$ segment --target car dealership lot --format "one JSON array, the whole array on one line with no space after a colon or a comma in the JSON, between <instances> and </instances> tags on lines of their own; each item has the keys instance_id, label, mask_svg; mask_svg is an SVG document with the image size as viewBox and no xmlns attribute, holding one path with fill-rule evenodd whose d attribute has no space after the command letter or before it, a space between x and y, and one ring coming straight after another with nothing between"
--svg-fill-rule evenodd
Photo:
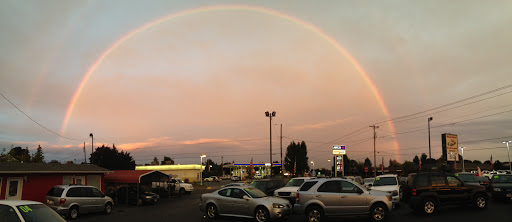
<instances>
[{"instance_id":1,"label":"car dealership lot","mask_svg":"<svg viewBox=\"0 0 512 222\"><path fill-rule=\"evenodd\" d=\"M214 191L224 184L232 181L221 181L220 183L214 182L203 183L212 189L197 189L190 195L176 196L168 199L164 198L156 205L130 206L115 206L113 212L109 215L97 213L82 215L76 221L142 221L146 222L157 221L186 221L190 222L197 221L209 221L204 216L204 212L199 211L199 198L201 193ZM484 210L476 210L470 206L449 206L441 208L435 215L431 216L416 215L405 202L401 206L395 209L388 221L412 221L419 222L423 221L427 222L434 221L490 221L496 220L502 221L504 217L509 217L512 206L512 201L507 203L500 201L496 201L490 200L488 208ZM221 217L213 221L224 222L222 221L231 222L237 221L248 222L253 221L252 219ZM344 220L349 221L369 221L368 217L345 217ZM305 221L303 216L295 215L291 215L287 221ZM325 221L340 221L339 218L329 218Z\"/></svg>"}]
</instances>

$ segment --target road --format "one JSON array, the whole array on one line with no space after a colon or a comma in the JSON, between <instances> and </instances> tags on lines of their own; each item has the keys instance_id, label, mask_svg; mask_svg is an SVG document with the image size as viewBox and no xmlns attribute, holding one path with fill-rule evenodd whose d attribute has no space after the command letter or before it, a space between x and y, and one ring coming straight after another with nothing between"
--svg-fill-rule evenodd
<instances>
[{"instance_id":1,"label":"road","mask_svg":"<svg viewBox=\"0 0 512 222\"><path fill-rule=\"evenodd\" d=\"M130 206L116 206L110 215L106 215L99 213L84 214L79 216L77 222L93 221L102 222L120 221L129 222L134 221L152 222L173 221L200 222L209 221L204 217L204 213L199 210L199 198L201 193L214 191L219 188L221 184L228 183L224 181L220 183L210 182L204 183L213 189L204 190L198 189L191 194L180 197L172 197L168 199L163 199L156 205ZM429 216L417 215L405 204L395 209L388 221L399 221L430 222L434 221L438 222L469 221L507 221L510 216L510 211L512 208L512 202L505 203L490 200L487 209L482 210L478 210L472 207L466 206L452 206L442 207L434 216ZM223 222L232 222L236 221L249 222L255 220L239 218L222 217L214 221ZM343 221L369 221L368 217L344 217ZM305 221L303 216L299 215L291 215L288 221ZM327 218L326 221L340 221L340 218Z\"/></svg>"}]
</instances>

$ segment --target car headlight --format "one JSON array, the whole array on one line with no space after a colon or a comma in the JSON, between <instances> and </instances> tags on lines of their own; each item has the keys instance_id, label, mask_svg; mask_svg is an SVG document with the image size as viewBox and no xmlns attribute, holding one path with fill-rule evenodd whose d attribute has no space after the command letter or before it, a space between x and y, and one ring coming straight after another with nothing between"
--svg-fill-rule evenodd
<instances>
[{"instance_id":1,"label":"car headlight","mask_svg":"<svg viewBox=\"0 0 512 222\"><path fill-rule=\"evenodd\" d=\"M493 188L494 191L501 192L501 188Z\"/></svg>"},{"instance_id":2,"label":"car headlight","mask_svg":"<svg viewBox=\"0 0 512 222\"><path fill-rule=\"evenodd\" d=\"M284 208L284 205L283 204L273 203L272 207L275 208Z\"/></svg>"}]
</instances>

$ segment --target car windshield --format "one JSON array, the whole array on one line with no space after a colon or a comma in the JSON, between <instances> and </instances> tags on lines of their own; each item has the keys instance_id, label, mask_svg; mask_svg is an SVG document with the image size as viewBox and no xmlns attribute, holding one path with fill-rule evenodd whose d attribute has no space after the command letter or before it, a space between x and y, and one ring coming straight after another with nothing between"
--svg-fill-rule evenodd
<instances>
[{"instance_id":1,"label":"car windshield","mask_svg":"<svg viewBox=\"0 0 512 222\"><path fill-rule=\"evenodd\" d=\"M376 178L373 184L373 186L382 186L393 185L397 185L397 181L395 177L379 177L381 178Z\"/></svg>"},{"instance_id":2,"label":"car windshield","mask_svg":"<svg viewBox=\"0 0 512 222\"><path fill-rule=\"evenodd\" d=\"M478 182L476 178L477 177L472 174L458 174L457 177L464 182Z\"/></svg>"},{"instance_id":3,"label":"car windshield","mask_svg":"<svg viewBox=\"0 0 512 222\"><path fill-rule=\"evenodd\" d=\"M373 183L375 179L373 178L365 178L364 181L365 185L367 183Z\"/></svg>"},{"instance_id":4,"label":"car windshield","mask_svg":"<svg viewBox=\"0 0 512 222\"><path fill-rule=\"evenodd\" d=\"M53 210L45 205L41 204L31 204L27 205L21 205L17 206L17 207L23 218L26 222L46 222L65 221L62 217Z\"/></svg>"},{"instance_id":5,"label":"car windshield","mask_svg":"<svg viewBox=\"0 0 512 222\"><path fill-rule=\"evenodd\" d=\"M54 187L50 189L47 194L48 196L57 197L61 197L62 194L64 190L63 188L55 187Z\"/></svg>"},{"instance_id":6,"label":"car windshield","mask_svg":"<svg viewBox=\"0 0 512 222\"><path fill-rule=\"evenodd\" d=\"M251 182L250 186L252 186L256 188L257 188L262 191L266 190L267 184L267 182L263 181L254 181L252 182Z\"/></svg>"},{"instance_id":7,"label":"car windshield","mask_svg":"<svg viewBox=\"0 0 512 222\"><path fill-rule=\"evenodd\" d=\"M512 183L512 175L495 175L497 176L493 176L492 181L494 183Z\"/></svg>"},{"instance_id":8,"label":"car windshield","mask_svg":"<svg viewBox=\"0 0 512 222\"><path fill-rule=\"evenodd\" d=\"M248 188L244 188L244 190L251 196L249 197L256 198L260 198L268 196L260 190L256 188L250 187Z\"/></svg>"},{"instance_id":9,"label":"car windshield","mask_svg":"<svg viewBox=\"0 0 512 222\"><path fill-rule=\"evenodd\" d=\"M298 187L302 185L304 183L305 179L290 179L290 181L284 186L287 187Z\"/></svg>"}]
</instances>

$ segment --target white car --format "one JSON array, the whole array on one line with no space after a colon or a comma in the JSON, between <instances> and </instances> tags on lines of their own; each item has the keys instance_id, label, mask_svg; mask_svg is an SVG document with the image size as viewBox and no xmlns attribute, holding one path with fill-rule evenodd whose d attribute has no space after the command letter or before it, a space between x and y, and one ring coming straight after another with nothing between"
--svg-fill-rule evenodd
<instances>
[{"instance_id":1,"label":"white car","mask_svg":"<svg viewBox=\"0 0 512 222\"><path fill-rule=\"evenodd\" d=\"M375 180L376 179L372 177L370 178L365 178L363 183L364 183L363 185L368 189L369 187L370 189L371 185L372 187Z\"/></svg>"},{"instance_id":2,"label":"white car","mask_svg":"<svg viewBox=\"0 0 512 222\"><path fill-rule=\"evenodd\" d=\"M184 183L181 179L175 178L176 179L171 179L171 183L174 183L175 185L175 192L179 192L181 194L190 194L194 189L193 185L188 183Z\"/></svg>"},{"instance_id":3,"label":"white car","mask_svg":"<svg viewBox=\"0 0 512 222\"><path fill-rule=\"evenodd\" d=\"M211 176L209 177L204 179L205 182L220 182L221 179L219 177L215 176Z\"/></svg>"},{"instance_id":4,"label":"white car","mask_svg":"<svg viewBox=\"0 0 512 222\"><path fill-rule=\"evenodd\" d=\"M39 202L22 200L0 200L0 211L1 221L19 221L23 222L30 221L36 221L47 222L45 221L65 222L65 220L55 211L44 204Z\"/></svg>"},{"instance_id":5,"label":"white car","mask_svg":"<svg viewBox=\"0 0 512 222\"><path fill-rule=\"evenodd\" d=\"M283 198L289 200L292 205L295 203L297 190L304 182L305 181L310 179L314 179L314 177L297 177L289 180L287 184L285 186L274 191L274 196L277 197Z\"/></svg>"},{"instance_id":6,"label":"white car","mask_svg":"<svg viewBox=\"0 0 512 222\"><path fill-rule=\"evenodd\" d=\"M371 190L375 190L388 192L392 194L392 200L393 206L396 206L400 201L402 195L400 191L400 187L399 180L397 175L380 175L375 178L375 179L372 186L370 188Z\"/></svg>"}]
</instances>

